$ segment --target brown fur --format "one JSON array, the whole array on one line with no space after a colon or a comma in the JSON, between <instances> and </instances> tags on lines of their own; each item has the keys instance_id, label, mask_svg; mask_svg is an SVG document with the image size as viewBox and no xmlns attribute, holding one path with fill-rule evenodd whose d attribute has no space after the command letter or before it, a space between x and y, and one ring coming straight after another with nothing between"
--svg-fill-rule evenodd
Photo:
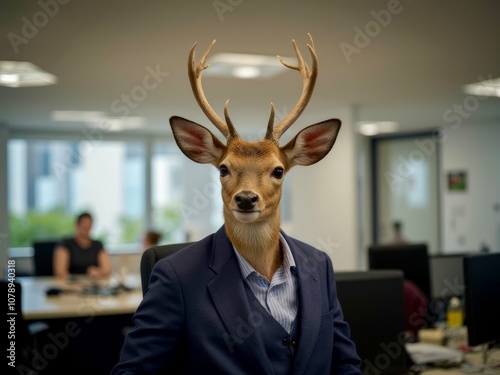
<instances>
[{"instance_id":1,"label":"brown fur","mask_svg":"<svg viewBox=\"0 0 500 375\"><path fill-rule=\"evenodd\" d=\"M219 163L228 166L231 175L221 178L222 186L223 211L227 235L233 244L247 261L261 274L270 279L281 263L282 259L279 243L280 217L280 204L283 178L279 180L271 177L272 171L277 167L282 167L286 172L287 164L286 159L277 144L268 140L257 142L248 142L241 139L236 139L228 144L227 151ZM231 210L235 208L234 198L237 193L247 189L257 194L259 198L257 209L261 211L261 215L256 221L248 223L241 223L234 216Z\"/></svg>"},{"instance_id":2,"label":"brown fur","mask_svg":"<svg viewBox=\"0 0 500 375\"><path fill-rule=\"evenodd\" d=\"M199 163L209 163L218 168L225 164L229 172L227 176L221 176L224 221L227 235L240 254L261 274L270 280L282 262L282 253L280 249L280 204L283 180L287 172L295 165L310 165L322 159L330 150L334 143L340 127L340 121L333 119L309 126L297 134L287 145L280 147L276 141L267 139L257 142L249 142L237 137L231 137L225 146L214 137L210 131L202 126L185 119L173 116L170 121L176 142L187 157ZM258 200L252 211L259 211L258 218L249 219L253 214L243 214L238 207L235 196L244 191L258 195ZM283 168L283 175L280 179L273 176L273 171L278 167Z\"/></svg>"}]
</instances>

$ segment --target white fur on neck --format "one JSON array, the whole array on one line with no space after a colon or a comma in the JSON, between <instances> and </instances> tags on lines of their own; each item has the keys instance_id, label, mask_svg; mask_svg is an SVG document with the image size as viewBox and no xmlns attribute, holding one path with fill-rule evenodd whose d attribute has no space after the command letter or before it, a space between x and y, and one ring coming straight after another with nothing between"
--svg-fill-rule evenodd
<instances>
[{"instance_id":1,"label":"white fur on neck","mask_svg":"<svg viewBox=\"0 0 500 375\"><path fill-rule=\"evenodd\" d=\"M256 271L269 278L280 265L281 257L279 244L280 238L279 228L280 230L279 212L276 220L270 220L254 223L240 223L233 219L226 220L226 231L230 240L243 257L253 266Z\"/></svg>"}]
</instances>

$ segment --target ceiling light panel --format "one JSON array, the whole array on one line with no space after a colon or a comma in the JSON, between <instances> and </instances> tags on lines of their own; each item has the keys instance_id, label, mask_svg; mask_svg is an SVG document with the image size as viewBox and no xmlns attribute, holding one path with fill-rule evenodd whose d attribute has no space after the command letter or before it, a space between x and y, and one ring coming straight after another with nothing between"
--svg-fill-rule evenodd
<instances>
[{"instance_id":1,"label":"ceiling light panel","mask_svg":"<svg viewBox=\"0 0 500 375\"><path fill-rule=\"evenodd\" d=\"M5 86L14 88L23 87L28 87L52 85L57 83L57 77L54 75L43 70L30 62L10 61L0 61L0 86Z\"/></svg>"},{"instance_id":2,"label":"ceiling light panel","mask_svg":"<svg viewBox=\"0 0 500 375\"><path fill-rule=\"evenodd\" d=\"M488 96L500 97L500 78L485 80L472 84L464 86L464 92L471 95Z\"/></svg>"},{"instance_id":3,"label":"ceiling light panel","mask_svg":"<svg viewBox=\"0 0 500 375\"><path fill-rule=\"evenodd\" d=\"M223 53L218 53L209 58L207 62L211 67L204 72L207 76L241 78L245 79L252 78L269 78L277 75L286 72L287 70L276 56L255 55L249 54ZM297 59L290 57L284 57L283 60L290 64L297 64Z\"/></svg>"}]
</instances>

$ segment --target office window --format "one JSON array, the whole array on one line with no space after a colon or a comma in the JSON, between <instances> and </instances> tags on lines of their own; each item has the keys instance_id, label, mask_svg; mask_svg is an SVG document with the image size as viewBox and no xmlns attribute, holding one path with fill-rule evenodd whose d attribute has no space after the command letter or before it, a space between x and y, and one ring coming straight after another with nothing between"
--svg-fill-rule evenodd
<instances>
[{"instance_id":1,"label":"office window","mask_svg":"<svg viewBox=\"0 0 500 375\"><path fill-rule=\"evenodd\" d=\"M185 241L184 231L181 224L182 220L181 204L183 199L184 188L184 182L182 170L182 155L175 144L163 142L154 142L151 160L151 192L152 214L151 222L154 229L162 234L161 243L181 242Z\"/></svg>"},{"instance_id":2,"label":"office window","mask_svg":"<svg viewBox=\"0 0 500 375\"><path fill-rule=\"evenodd\" d=\"M93 237L101 240L108 245L138 242L144 227L145 201L145 146L139 142L105 141L91 143L87 141L12 139L8 145L8 195L9 217L9 247L31 246L32 242L37 239L59 238L73 233L75 216L82 211L89 211L94 217Z\"/></svg>"},{"instance_id":3,"label":"office window","mask_svg":"<svg viewBox=\"0 0 500 375\"><path fill-rule=\"evenodd\" d=\"M8 144L8 195L9 217L9 248L30 247L35 240L56 239L73 234L75 217L83 211L89 211L94 217L93 237L102 240L109 251L141 251L142 234L148 229L154 229L162 234L161 243L195 241L215 231L223 224L221 190L218 170L212 166L194 163L183 155L174 142L150 140L127 141L105 140L93 143L79 140L57 140L11 139ZM284 183L281 214L284 223L291 219L289 204L290 194L288 183ZM148 162L151 169L151 180L146 181L146 169Z\"/></svg>"}]
</instances>

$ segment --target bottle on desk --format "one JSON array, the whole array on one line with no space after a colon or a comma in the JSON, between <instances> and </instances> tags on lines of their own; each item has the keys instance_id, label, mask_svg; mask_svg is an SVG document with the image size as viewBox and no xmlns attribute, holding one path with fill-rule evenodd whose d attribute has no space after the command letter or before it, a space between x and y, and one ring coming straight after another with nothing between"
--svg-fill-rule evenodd
<instances>
[{"instance_id":1,"label":"bottle on desk","mask_svg":"<svg viewBox=\"0 0 500 375\"><path fill-rule=\"evenodd\" d=\"M464 314L462 304L459 298L455 296L451 298L448 307L446 314L447 320L447 327L450 328L459 327L463 326L464 320Z\"/></svg>"},{"instance_id":2,"label":"bottle on desk","mask_svg":"<svg viewBox=\"0 0 500 375\"><path fill-rule=\"evenodd\" d=\"M446 343L448 347L455 349L460 349L466 347L468 342L467 333L466 327L464 327L464 313L463 306L461 300L457 297L452 297L449 302L446 314L447 321L446 338Z\"/></svg>"}]
</instances>

